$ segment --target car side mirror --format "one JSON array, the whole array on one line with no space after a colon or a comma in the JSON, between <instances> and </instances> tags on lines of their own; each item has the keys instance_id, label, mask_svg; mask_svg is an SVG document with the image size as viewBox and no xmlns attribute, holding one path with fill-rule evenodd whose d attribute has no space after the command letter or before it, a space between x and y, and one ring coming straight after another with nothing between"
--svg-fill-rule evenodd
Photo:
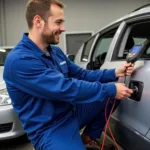
<instances>
[{"instance_id":1,"label":"car side mirror","mask_svg":"<svg viewBox=\"0 0 150 150\"><path fill-rule=\"evenodd\" d=\"M67 56L70 60L74 62L75 58L75 55L71 54L68 54Z\"/></svg>"}]
</instances>

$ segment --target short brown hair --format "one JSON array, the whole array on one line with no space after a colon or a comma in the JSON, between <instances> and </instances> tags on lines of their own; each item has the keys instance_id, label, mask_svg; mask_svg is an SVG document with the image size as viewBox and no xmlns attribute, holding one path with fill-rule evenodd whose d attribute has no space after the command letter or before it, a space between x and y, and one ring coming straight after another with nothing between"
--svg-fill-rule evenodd
<instances>
[{"instance_id":1,"label":"short brown hair","mask_svg":"<svg viewBox=\"0 0 150 150\"><path fill-rule=\"evenodd\" d=\"M49 16L50 16L49 12L51 4L55 4L59 6L60 8L64 8L66 6L63 3L58 0L29 0L26 7L26 18L29 29L31 29L33 26L33 18L37 15L39 15L42 19L46 21Z\"/></svg>"}]
</instances>

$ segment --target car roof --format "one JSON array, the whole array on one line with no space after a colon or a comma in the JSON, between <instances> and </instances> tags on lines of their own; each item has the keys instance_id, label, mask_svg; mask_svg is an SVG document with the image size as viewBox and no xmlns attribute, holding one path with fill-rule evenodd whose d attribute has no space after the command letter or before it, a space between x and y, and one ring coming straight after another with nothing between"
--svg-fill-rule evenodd
<instances>
[{"instance_id":1,"label":"car roof","mask_svg":"<svg viewBox=\"0 0 150 150\"><path fill-rule=\"evenodd\" d=\"M143 5L139 7L132 11L133 12L134 12L141 9L148 7L150 7L150 3Z\"/></svg>"}]
</instances>

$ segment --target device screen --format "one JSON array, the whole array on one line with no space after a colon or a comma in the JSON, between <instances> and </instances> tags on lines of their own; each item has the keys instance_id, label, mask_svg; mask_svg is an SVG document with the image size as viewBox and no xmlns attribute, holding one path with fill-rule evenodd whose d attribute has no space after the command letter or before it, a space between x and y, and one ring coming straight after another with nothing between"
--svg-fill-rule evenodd
<instances>
[{"instance_id":1,"label":"device screen","mask_svg":"<svg viewBox=\"0 0 150 150\"><path fill-rule=\"evenodd\" d=\"M137 53L141 47L140 45L138 45L134 46L131 50L130 53Z\"/></svg>"}]
</instances>

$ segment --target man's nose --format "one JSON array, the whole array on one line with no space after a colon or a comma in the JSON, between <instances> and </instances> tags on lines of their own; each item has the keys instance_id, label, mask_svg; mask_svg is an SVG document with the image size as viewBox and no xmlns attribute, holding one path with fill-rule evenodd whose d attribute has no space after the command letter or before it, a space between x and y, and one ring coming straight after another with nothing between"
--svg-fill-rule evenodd
<instances>
[{"instance_id":1,"label":"man's nose","mask_svg":"<svg viewBox=\"0 0 150 150\"><path fill-rule=\"evenodd\" d=\"M66 30L64 25L63 24L60 28L61 33L62 32L65 32Z\"/></svg>"}]
</instances>

